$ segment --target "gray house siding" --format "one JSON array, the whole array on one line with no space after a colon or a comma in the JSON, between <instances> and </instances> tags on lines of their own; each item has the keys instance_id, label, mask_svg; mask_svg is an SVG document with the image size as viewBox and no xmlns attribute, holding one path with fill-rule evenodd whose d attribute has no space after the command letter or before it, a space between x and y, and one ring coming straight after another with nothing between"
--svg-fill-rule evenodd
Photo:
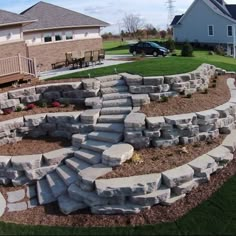
<instances>
[{"instance_id":1,"label":"gray house siding","mask_svg":"<svg viewBox=\"0 0 236 236\"><path fill-rule=\"evenodd\" d=\"M187 12L186 13L180 25L175 25L173 29L174 29L174 37L175 41L180 42L184 42L184 41L204 43L213 44L233 44L233 36L229 37L227 33L227 26L232 25L233 27L233 22L223 16L219 15L215 12L206 4L201 0L197 0L192 7L191 11ZM213 24L214 30L214 36L208 36L208 26Z\"/></svg>"}]
</instances>

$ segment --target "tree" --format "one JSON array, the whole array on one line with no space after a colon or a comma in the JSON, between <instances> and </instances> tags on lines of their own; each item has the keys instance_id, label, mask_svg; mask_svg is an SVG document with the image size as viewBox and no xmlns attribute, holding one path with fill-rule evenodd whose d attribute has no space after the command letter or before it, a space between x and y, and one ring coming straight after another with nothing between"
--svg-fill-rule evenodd
<instances>
[{"instance_id":1,"label":"tree","mask_svg":"<svg viewBox=\"0 0 236 236\"><path fill-rule=\"evenodd\" d=\"M147 39L149 35L154 36L156 36L157 32L156 28L151 24L146 24L144 28L146 33Z\"/></svg>"},{"instance_id":2,"label":"tree","mask_svg":"<svg viewBox=\"0 0 236 236\"><path fill-rule=\"evenodd\" d=\"M163 39L165 39L167 35L167 32L164 30L162 30L158 33L160 33L160 37Z\"/></svg>"},{"instance_id":3,"label":"tree","mask_svg":"<svg viewBox=\"0 0 236 236\"><path fill-rule=\"evenodd\" d=\"M138 30L139 30L143 27L143 23L144 24L142 19L138 16L133 14L128 14L130 15L125 15L123 19L123 25L125 29L128 33L134 37L138 36L137 35Z\"/></svg>"}]
</instances>

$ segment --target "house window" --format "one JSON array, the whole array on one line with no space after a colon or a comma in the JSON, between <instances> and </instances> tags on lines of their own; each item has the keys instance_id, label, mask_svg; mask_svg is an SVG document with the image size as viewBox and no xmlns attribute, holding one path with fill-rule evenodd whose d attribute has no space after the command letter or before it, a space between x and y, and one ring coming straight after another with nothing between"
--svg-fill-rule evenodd
<instances>
[{"instance_id":1,"label":"house window","mask_svg":"<svg viewBox=\"0 0 236 236\"><path fill-rule=\"evenodd\" d=\"M50 42L52 42L52 35L50 34L45 34L44 37L44 41L45 43Z\"/></svg>"},{"instance_id":2,"label":"house window","mask_svg":"<svg viewBox=\"0 0 236 236\"><path fill-rule=\"evenodd\" d=\"M228 25L227 28L227 34L229 37L233 36L233 29L232 25Z\"/></svg>"},{"instance_id":3,"label":"house window","mask_svg":"<svg viewBox=\"0 0 236 236\"><path fill-rule=\"evenodd\" d=\"M73 38L73 33L70 31L66 32L65 31L66 39L67 40L72 40Z\"/></svg>"},{"instance_id":4,"label":"house window","mask_svg":"<svg viewBox=\"0 0 236 236\"><path fill-rule=\"evenodd\" d=\"M208 28L208 36L214 36L214 26L213 25L209 25Z\"/></svg>"},{"instance_id":5,"label":"house window","mask_svg":"<svg viewBox=\"0 0 236 236\"><path fill-rule=\"evenodd\" d=\"M55 33L55 41L61 41L62 39L62 33Z\"/></svg>"}]
</instances>

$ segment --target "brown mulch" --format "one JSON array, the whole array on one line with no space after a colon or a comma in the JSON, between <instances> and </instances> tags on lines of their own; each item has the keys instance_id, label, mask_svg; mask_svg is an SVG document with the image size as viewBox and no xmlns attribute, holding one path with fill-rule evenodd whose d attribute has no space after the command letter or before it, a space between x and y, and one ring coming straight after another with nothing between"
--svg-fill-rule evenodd
<instances>
[{"instance_id":1,"label":"brown mulch","mask_svg":"<svg viewBox=\"0 0 236 236\"><path fill-rule=\"evenodd\" d=\"M26 88L38 85L50 84L57 83L62 83L75 82L79 82L83 80L85 78L73 78L69 79L53 80L47 80L49 81L35 79L30 82L32 83L20 83L20 86L16 87L13 87L12 84L14 83L8 84L6 84L0 85L0 93L6 92L23 88Z\"/></svg>"},{"instance_id":2,"label":"brown mulch","mask_svg":"<svg viewBox=\"0 0 236 236\"><path fill-rule=\"evenodd\" d=\"M211 109L218 106L223 104L229 101L230 97L230 93L229 89L227 85L227 78L230 78L231 76L226 75L224 76L218 76L217 80L217 84L216 88L209 87L208 94L204 94L199 92L193 94L191 98L186 98L185 96L181 96L169 98L168 102L151 102L150 104L146 105L141 108L141 112L145 113L148 116L164 116L181 114L195 112L199 112L205 110Z\"/></svg>"},{"instance_id":3,"label":"brown mulch","mask_svg":"<svg viewBox=\"0 0 236 236\"><path fill-rule=\"evenodd\" d=\"M60 138L46 137L40 137L42 138L35 139L29 138L25 138L21 141L17 143L13 144L7 144L0 147L0 155L5 156L29 155L36 154L40 154L67 147L71 146L71 141L68 140L64 138Z\"/></svg>"},{"instance_id":4,"label":"brown mulch","mask_svg":"<svg viewBox=\"0 0 236 236\"><path fill-rule=\"evenodd\" d=\"M160 173L166 170L174 168L185 164L206 153L219 146L223 141L226 135L220 135L220 138L214 139L210 142L203 141L198 143L181 146L183 145L174 146L162 149L156 148L149 148L137 151L136 150L137 157L141 160L136 161L132 161L132 159L122 164L123 166L115 167L112 172L100 178L104 179L133 176L138 175L142 175L154 173ZM188 153L183 152L183 147L185 147Z\"/></svg>"},{"instance_id":5,"label":"brown mulch","mask_svg":"<svg viewBox=\"0 0 236 236\"><path fill-rule=\"evenodd\" d=\"M31 110L27 110L19 112L13 112L9 114L5 115L0 115L0 122L8 120L25 116L37 114L48 113L66 112L70 112L77 111L85 110L86 109L84 105L70 105L67 107L46 107L42 108L40 107L35 107L35 108Z\"/></svg>"},{"instance_id":6,"label":"brown mulch","mask_svg":"<svg viewBox=\"0 0 236 236\"><path fill-rule=\"evenodd\" d=\"M91 215L88 210L82 210L65 217L59 210L57 204L53 204L45 206L41 206L36 208L21 212L6 213L0 219L5 222L32 225L68 226L75 227L104 227L125 226L150 225L166 222L173 222L185 215L192 209L196 207L204 201L208 199L214 193L229 179L236 174L236 158L229 165L218 173L211 176L211 182L200 185L197 189L190 192L185 198L178 201L170 206L165 206L157 205L151 208L151 210L145 210L138 214L134 215L113 215L109 216L103 215ZM7 191L7 188L0 187L0 191Z\"/></svg>"}]
</instances>

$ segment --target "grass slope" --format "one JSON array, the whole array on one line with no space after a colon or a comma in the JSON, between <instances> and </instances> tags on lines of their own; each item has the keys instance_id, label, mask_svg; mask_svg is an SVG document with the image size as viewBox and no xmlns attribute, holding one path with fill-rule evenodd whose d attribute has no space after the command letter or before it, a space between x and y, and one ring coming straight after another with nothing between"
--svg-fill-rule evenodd
<instances>
[{"instance_id":1,"label":"grass slope","mask_svg":"<svg viewBox=\"0 0 236 236\"><path fill-rule=\"evenodd\" d=\"M236 176L234 176L208 200L191 211L186 215L177 221L172 223L167 223L147 226L107 228L75 228L57 227L35 226L28 226L0 223L0 235L41 235L236 235L236 229Z\"/></svg>"}]
</instances>

